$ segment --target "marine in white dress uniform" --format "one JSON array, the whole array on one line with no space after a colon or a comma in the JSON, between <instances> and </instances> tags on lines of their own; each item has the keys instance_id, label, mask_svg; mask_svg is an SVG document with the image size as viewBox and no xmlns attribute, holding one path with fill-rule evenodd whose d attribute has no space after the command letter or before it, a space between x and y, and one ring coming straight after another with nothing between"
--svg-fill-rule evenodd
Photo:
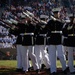
<instances>
[{"instance_id":1,"label":"marine in white dress uniform","mask_svg":"<svg viewBox=\"0 0 75 75\"><path fill-rule=\"evenodd\" d=\"M56 61L56 56L58 56L58 58L59 58L62 65L62 69L65 74L66 66L66 59L65 61L64 56L62 48L62 40L61 42L62 38L62 31L63 23L59 21L54 19L53 17L51 20L50 19L47 25L46 25L48 32L47 36L50 38L47 39L48 43L48 49L50 62L51 66L50 64L50 71L52 75L56 75L57 73L56 74L57 70ZM54 14L55 17L58 18L58 11L55 11Z\"/></svg>"},{"instance_id":2,"label":"marine in white dress uniform","mask_svg":"<svg viewBox=\"0 0 75 75\"><path fill-rule=\"evenodd\" d=\"M41 24L37 24L39 25L36 25L35 36L35 54L37 58L37 61L39 65L39 66L41 70L42 61L43 61L45 66L46 66L47 69L49 69L50 63L49 59L48 54L45 47L46 47L46 30L44 26L43 28L44 24L43 26Z\"/></svg>"},{"instance_id":3,"label":"marine in white dress uniform","mask_svg":"<svg viewBox=\"0 0 75 75\"><path fill-rule=\"evenodd\" d=\"M25 71L28 71L28 67L29 69L28 64L29 60L28 59L30 56L30 60L31 59L34 70L36 70L36 72L39 68L36 57L34 53L34 34L35 26L31 24L31 21L28 21L28 23L25 28L25 31L23 40L22 44L24 53L23 52L25 59L24 57L25 61L24 60L25 64Z\"/></svg>"},{"instance_id":4,"label":"marine in white dress uniform","mask_svg":"<svg viewBox=\"0 0 75 75\"><path fill-rule=\"evenodd\" d=\"M66 46L67 47L68 55L68 66L71 73L71 74L75 74L75 71L73 61L74 60L73 56L73 52L75 48L75 17L71 16L71 22L65 24L65 26L63 28L63 36L64 34L63 46Z\"/></svg>"}]
</instances>

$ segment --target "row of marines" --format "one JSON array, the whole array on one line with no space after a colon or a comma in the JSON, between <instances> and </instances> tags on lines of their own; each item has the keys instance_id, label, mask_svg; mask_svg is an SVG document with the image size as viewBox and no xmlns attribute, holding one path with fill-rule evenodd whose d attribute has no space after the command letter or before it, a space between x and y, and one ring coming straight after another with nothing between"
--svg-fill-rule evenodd
<instances>
[{"instance_id":1,"label":"row of marines","mask_svg":"<svg viewBox=\"0 0 75 75\"><path fill-rule=\"evenodd\" d=\"M17 47L17 67L18 69L22 69L23 67L23 71L26 72L27 72L29 67L29 63L28 59L30 56L30 60L31 59L34 70L38 73L38 71L41 67L41 59L45 59L44 60L44 63L47 69L50 69L50 73L52 73L49 75L57 75L56 57L58 57L60 60L62 66L62 70L65 75L67 72L66 62L66 58L64 54L64 51L63 46L66 46L68 49L68 65L70 72L71 73L75 73L75 70L73 64L73 52L75 45L75 17L72 16L71 21L68 23L64 23L60 21L58 16L58 12L56 12L55 11L54 16L56 19L57 20L53 19L50 19L47 23L46 25L39 23L33 24L31 20L28 19L26 24L25 21L21 21L23 22L17 24L17 27L18 25L19 29L13 30L8 31L12 34L16 35L17 37L16 45ZM48 54L47 54L46 50L46 46L48 46ZM40 54L40 50L42 54L42 58L41 58ZM35 51L35 55L34 53Z\"/></svg>"}]
</instances>

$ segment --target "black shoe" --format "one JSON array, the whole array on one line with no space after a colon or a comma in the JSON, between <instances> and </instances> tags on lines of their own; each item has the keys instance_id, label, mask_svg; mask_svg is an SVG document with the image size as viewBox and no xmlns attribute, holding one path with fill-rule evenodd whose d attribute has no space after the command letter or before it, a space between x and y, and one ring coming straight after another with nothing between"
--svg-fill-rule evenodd
<instances>
[{"instance_id":1,"label":"black shoe","mask_svg":"<svg viewBox=\"0 0 75 75\"><path fill-rule=\"evenodd\" d=\"M70 72L70 74L75 74L75 70L74 72Z\"/></svg>"},{"instance_id":2,"label":"black shoe","mask_svg":"<svg viewBox=\"0 0 75 75\"><path fill-rule=\"evenodd\" d=\"M45 69L46 66L43 64L41 65L41 69Z\"/></svg>"},{"instance_id":3,"label":"black shoe","mask_svg":"<svg viewBox=\"0 0 75 75\"><path fill-rule=\"evenodd\" d=\"M69 72L69 68L67 68L62 72L65 74L67 74Z\"/></svg>"},{"instance_id":4,"label":"black shoe","mask_svg":"<svg viewBox=\"0 0 75 75\"><path fill-rule=\"evenodd\" d=\"M68 72L70 71L68 66L66 69Z\"/></svg>"},{"instance_id":5,"label":"black shoe","mask_svg":"<svg viewBox=\"0 0 75 75\"><path fill-rule=\"evenodd\" d=\"M16 72L22 72L24 70L20 69L18 69L17 67Z\"/></svg>"},{"instance_id":6,"label":"black shoe","mask_svg":"<svg viewBox=\"0 0 75 75\"><path fill-rule=\"evenodd\" d=\"M58 73L54 72L49 75L58 75L56 74Z\"/></svg>"},{"instance_id":7,"label":"black shoe","mask_svg":"<svg viewBox=\"0 0 75 75\"><path fill-rule=\"evenodd\" d=\"M29 71L31 71L35 69L33 67L29 67L28 70Z\"/></svg>"},{"instance_id":8,"label":"black shoe","mask_svg":"<svg viewBox=\"0 0 75 75\"><path fill-rule=\"evenodd\" d=\"M24 74L27 72L23 71L20 73Z\"/></svg>"},{"instance_id":9,"label":"black shoe","mask_svg":"<svg viewBox=\"0 0 75 75\"><path fill-rule=\"evenodd\" d=\"M40 69L36 69L38 70L35 70L36 74L37 75L40 73Z\"/></svg>"},{"instance_id":10,"label":"black shoe","mask_svg":"<svg viewBox=\"0 0 75 75\"><path fill-rule=\"evenodd\" d=\"M40 69L38 69L34 71L37 73L40 72Z\"/></svg>"},{"instance_id":11,"label":"black shoe","mask_svg":"<svg viewBox=\"0 0 75 75\"><path fill-rule=\"evenodd\" d=\"M47 69L45 70L50 72L50 68Z\"/></svg>"}]
</instances>

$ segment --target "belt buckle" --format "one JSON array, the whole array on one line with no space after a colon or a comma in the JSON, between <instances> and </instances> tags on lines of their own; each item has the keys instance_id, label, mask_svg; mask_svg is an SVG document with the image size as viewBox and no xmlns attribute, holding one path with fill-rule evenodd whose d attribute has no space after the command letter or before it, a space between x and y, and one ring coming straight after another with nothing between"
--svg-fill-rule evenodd
<instances>
[{"instance_id":1,"label":"belt buckle","mask_svg":"<svg viewBox=\"0 0 75 75\"><path fill-rule=\"evenodd\" d=\"M73 36L75 35L73 34L72 34Z\"/></svg>"},{"instance_id":2,"label":"belt buckle","mask_svg":"<svg viewBox=\"0 0 75 75\"><path fill-rule=\"evenodd\" d=\"M25 35L27 34L26 32Z\"/></svg>"},{"instance_id":3,"label":"belt buckle","mask_svg":"<svg viewBox=\"0 0 75 75\"><path fill-rule=\"evenodd\" d=\"M71 36L74 36L74 34L71 34Z\"/></svg>"},{"instance_id":4,"label":"belt buckle","mask_svg":"<svg viewBox=\"0 0 75 75\"><path fill-rule=\"evenodd\" d=\"M55 29L55 34L57 32Z\"/></svg>"}]
</instances>

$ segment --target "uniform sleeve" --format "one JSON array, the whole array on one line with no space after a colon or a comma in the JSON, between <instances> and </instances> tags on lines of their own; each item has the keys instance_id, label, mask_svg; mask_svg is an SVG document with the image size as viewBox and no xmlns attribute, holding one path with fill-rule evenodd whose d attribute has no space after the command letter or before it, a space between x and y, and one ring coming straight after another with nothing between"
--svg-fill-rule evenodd
<instances>
[{"instance_id":1,"label":"uniform sleeve","mask_svg":"<svg viewBox=\"0 0 75 75\"><path fill-rule=\"evenodd\" d=\"M34 34L36 35L34 36L39 35L40 26L38 25L36 25Z\"/></svg>"},{"instance_id":2,"label":"uniform sleeve","mask_svg":"<svg viewBox=\"0 0 75 75\"><path fill-rule=\"evenodd\" d=\"M68 24L64 24L63 28L62 29L62 35L66 37L67 37L68 33L67 28Z\"/></svg>"},{"instance_id":3,"label":"uniform sleeve","mask_svg":"<svg viewBox=\"0 0 75 75\"><path fill-rule=\"evenodd\" d=\"M16 36L20 34L19 30L17 29L9 29L9 33L15 35Z\"/></svg>"}]
</instances>

